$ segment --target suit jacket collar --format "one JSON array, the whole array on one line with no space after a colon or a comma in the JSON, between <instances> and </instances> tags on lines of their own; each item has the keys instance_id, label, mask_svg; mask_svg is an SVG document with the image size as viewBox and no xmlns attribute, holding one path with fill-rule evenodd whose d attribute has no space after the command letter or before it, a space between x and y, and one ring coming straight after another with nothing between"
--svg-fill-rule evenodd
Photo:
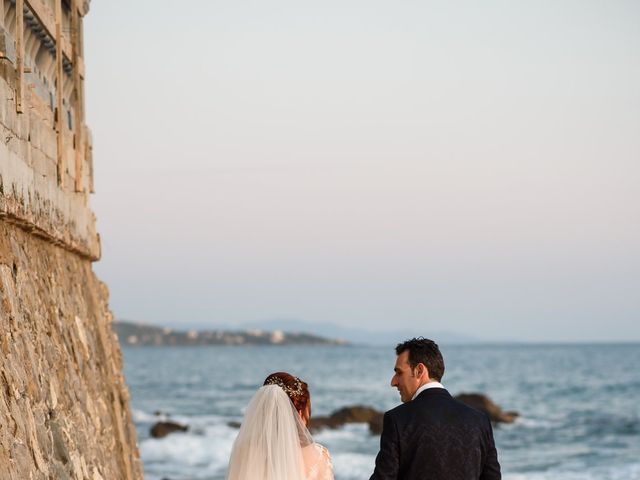
<instances>
[{"instance_id":1,"label":"suit jacket collar","mask_svg":"<svg viewBox=\"0 0 640 480\"><path fill-rule=\"evenodd\" d=\"M444 388L444 387L441 383L436 381L432 381L425 384L419 387L414 395L413 394L412 400L413 400L423 391L430 388Z\"/></svg>"},{"instance_id":2,"label":"suit jacket collar","mask_svg":"<svg viewBox=\"0 0 640 480\"><path fill-rule=\"evenodd\" d=\"M451 398L451 394L444 388L430 388L422 391L413 401L430 397L439 396L443 396Z\"/></svg>"}]
</instances>

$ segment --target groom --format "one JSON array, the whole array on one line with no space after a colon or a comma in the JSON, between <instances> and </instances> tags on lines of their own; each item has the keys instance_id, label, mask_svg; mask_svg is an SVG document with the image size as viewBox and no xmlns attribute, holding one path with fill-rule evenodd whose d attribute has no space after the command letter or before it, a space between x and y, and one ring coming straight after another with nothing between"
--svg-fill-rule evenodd
<instances>
[{"instance_id":1,"label":"groom","mask_svg":"<svg viewBox=\"0 0 640 480\"><path fill-rule=\"evenodd\" d=\"M396 346L397 358L390 386L398 389L403 404L385 413L379 452L376 459L375 471L369 480L501 480L501 474L490 421L486 415L453 399L440 382L444 372L444 361L436 342L419 337L409 340Z\"/></svg>"}]
</instances>

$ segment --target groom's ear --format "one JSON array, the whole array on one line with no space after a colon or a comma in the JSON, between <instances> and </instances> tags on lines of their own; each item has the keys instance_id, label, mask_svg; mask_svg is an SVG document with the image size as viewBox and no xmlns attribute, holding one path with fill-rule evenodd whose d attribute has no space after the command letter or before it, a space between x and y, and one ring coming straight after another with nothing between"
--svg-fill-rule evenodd
<instances>
[{"instance_id":1,"label":"groom's ear","mask_svg":"<svg viewBox=\"0 0 640 480\"><path fill-rule=\"evenodd\" d=\"M416 371L417 377L422 377L425 372L428 379L429 377L429 373L427 367L422 363L418 363L416 367Z\"/></svg>"}]
</instances>

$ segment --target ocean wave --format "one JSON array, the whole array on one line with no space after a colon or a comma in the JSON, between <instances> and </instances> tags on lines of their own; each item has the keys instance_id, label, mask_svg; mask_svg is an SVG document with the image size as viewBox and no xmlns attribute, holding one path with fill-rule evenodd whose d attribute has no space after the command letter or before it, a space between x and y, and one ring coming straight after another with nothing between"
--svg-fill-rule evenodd
<instances>
[{"instance_id":1,"label":"ocean wave","mask_svg":"<svg viewBox=\"0 0 640 480\"><path fill-rule=\"evenodd\" d=\"M371 435L368 424L364 423L351 423L336 429L325 428L313 435L315 439L320 442L325 441L333 442L339 440L347 440L360 441Z\"/></svg>"},{"instance_id":2,"label":"ocean wave","mask_svg":"<svg viewBox=\"0 0 640 480\"><path fill-rule=\"evenodd\" d=\"M147 473L151 475L168 475L174 472L187 473L193 480L211 478L216 475L223 475L227 465L233 443L238 431L221 423L212 425L193 425L190 432L182 433L175 433L163 438L150 438L143 440L140 444L140 453Z\"/></svg>"},{"instance_id":3,"label":"ocean wave","mask_svg":"<svg viewBox=\"0 0 640 480\"><path fill-rule=\"evenodd\" d=\"M134 423L138 424L143 423L150 423L158 420L158 416L154 414L149 413L139 409L132 409L132 415Z\"/></svg>"},{"instance_id":4,"label":"ocean wave","mask_svg":"<svg viewBox=\"0 0 640 480\"><path fill-rule=\"evenodd\" d=\"M544 419L529 417L521 416L516 418L515 422L511 424L500 425L500 428L513 428L522 427L534 429L540 428L541 429L546 429L555 427L558 424L548 419Z\"/></svg>"},{"instance_id":5,"label":"ocean wave","mask_svg":"<svg viewBox=\"0 0 640 480\"><path fill-rule=\"evenodd\" d=\"M187 478L191 480L223 479L237 430L226 425L220 417L205 418L191 419L191 430L185 433L176 433L160 439L149 438L142 441L140 445L141 456L145 466L146 476L149 480L158 480L165 477L172 478ZM366 478L372 473L377 451L378 437L369 435L367 424L353 424L334 430L323 430L313 437L328 448L332 457L337 480L354 480ZM557 463L547 465L544 472L509 472L507 467L503 476L504 480L640 480L640 463L603 467L569 469ZM563 452L565 459L579 453L584 454L584 450L572 449ZM542 469L542 465L537 465L536 470Z\"/></svg>"},{"instance_id":6,"label":"ocean wave","mask_svg":"<svg viewBox=\"0 0 640 480\"><path fill-rule=\"evenodd\" d=\"M605 467L599 467L587 470L578 470L574 471L562 470L550 470L546 472L538 473L508 473L503 475L503 480L640 480L640 463L630 463L630 464Z\"/></svg>"},{"instance_id":7,"label":"ocean wave","mask_svg":"<svg viewBox=\"0 0 640 480\"><path fill-rule=\"evenodd\" d=\"M332 459L336 476L340 480L353 480L367 478L373 473L374 468L375 456L365 454L349 453L332 453Z\"/></svg>"}]
</instances>

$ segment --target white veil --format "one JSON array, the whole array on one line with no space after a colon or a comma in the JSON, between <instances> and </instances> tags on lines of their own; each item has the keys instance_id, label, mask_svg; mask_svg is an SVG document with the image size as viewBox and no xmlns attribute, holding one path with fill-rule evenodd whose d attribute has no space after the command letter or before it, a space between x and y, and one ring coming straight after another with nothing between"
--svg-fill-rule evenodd
<instances>
[{"instance_id":1,"label":"white veil","mask_svg":"<svg viewBox=\"0 0 640 480\"><path fill-rule=\"evenodd\" d=\"M313 444L313 440L290 399L281 387L276 385L267 385L260 388L248 405L241 427L232 450L226 480L305 480L305 471L302 449Z\"/></svg>"}]
</instances>

